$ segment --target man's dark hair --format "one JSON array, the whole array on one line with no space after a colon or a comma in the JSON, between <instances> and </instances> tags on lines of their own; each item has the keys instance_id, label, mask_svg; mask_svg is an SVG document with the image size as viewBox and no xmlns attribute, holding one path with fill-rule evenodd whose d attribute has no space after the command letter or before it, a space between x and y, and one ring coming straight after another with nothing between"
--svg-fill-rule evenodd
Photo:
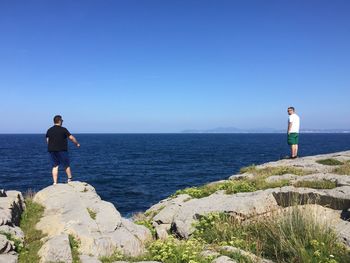
<instances>
[{"instance_id":1,"label":"man's dark hair","mask_svg":"<svg viewBox=\"0 0 350 263\"><path fill-rule=\"evenodd\" d=\"M54 124L58 124L62 119L62 116L61 115L57 115L53 118Z\"/></svg>"},{"instance_id":2,"label":"man's dark hair","mask_svg":"<svg viewBox=\"0 0 350 263\"><path fill-rule=\"evenodd\" d=\"M288 107L288 109L290 109L294 111L295 111L295 108L293 107Z\"/></svg>"}]
</instances>

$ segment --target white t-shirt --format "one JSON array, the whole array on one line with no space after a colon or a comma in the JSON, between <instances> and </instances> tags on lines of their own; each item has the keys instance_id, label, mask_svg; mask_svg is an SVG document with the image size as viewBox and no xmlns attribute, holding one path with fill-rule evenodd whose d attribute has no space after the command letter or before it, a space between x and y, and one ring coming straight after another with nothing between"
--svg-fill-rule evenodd
<instances>
[{"instance_id":1,"label":"white t-shirt","mask_svg":"<svg viewBox=\"0 0 350 263\"><path fill-rule=\"evenodd\" d=\"M299 133L300 125L300 119L298 115L294 113L295 114L290 115L288 121L290 123L292 123L292 126L290 130L290 133Z\"/></svg>"}]
</instances>

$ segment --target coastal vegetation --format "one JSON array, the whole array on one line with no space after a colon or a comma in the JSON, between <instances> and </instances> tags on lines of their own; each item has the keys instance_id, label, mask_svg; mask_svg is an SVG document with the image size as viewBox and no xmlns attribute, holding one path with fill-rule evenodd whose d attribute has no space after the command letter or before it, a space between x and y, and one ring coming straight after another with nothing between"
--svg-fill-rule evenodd
<instances>
[{"instance_id":1,"label":"coastal vegetation","mask_svg":"<svg viewBox=\"0 0 350 263\"><path fill-rule=\"evenodd\" d=\"M192 187L183 189L176 191L173 197L175 197L181 194L187 194L194 198L201 198L206 197L220 190L224 190L228 194L232 194L244 192L253 192L258 190L262 190L272 188L287 186L292 184L290 180L282 179L270 182L267 182L266 179L271 176L278 176L286 174L291 174L299 176L307 175L313 172L307 171L296 167L280 166L272 167L258 168L254 165L241 169L240 174L249 174L253 176L248 176L234 180L228 180L209 184L197 187ZM310 188L312 185L310 183Z\"/></svg>"},{"instance_id":2,"label":"coastal vegetation","mask_svg":"<svg viewBox=\"0 0 350 263\"><path fill-rule=\"evenodd\" d=\"M319 189L332 189L336 187L337 187L337 183L333 181L329 180L312 180L314 181L307 180L308 181L304 180L300 181L298 181L292 185L296 187L301 187Z\"/></svg>"},{"instance_id":3,"label":"coastal vegetation","mask_svg":"<svg viewBox=\"0 0 350 263\"><path fill-rule=\"evenodd\" d=\"M72 255L73 263L80 263L79 252L79 241L75 239L76 238L72 235L68 235L69 241L69 243L71 250Z\"/></svg>"},{"instance_id":4,"label":"coastal vegetation","mask_svg":"<svg viewBox=\"0 0 350 263\"><path fill-rule=\"evenodd\" d=\"M143 256L134 258L128 257L117 251L111 256L99 258L104 263L109 263L120 260L125 260L131 262L151 260L167 263L209 263L218 256L225 255L239 262L248 263L255 262L253 257L259 257L269 259L279 263L290 262L302 262L333 263L350 262L350 252L343 244L339 242L336 233L328 226L318 221L316 215L312 211L295 206L290 208L283 212L247 220L243 222L226 213L211 213L202 217L194 224L195 230L191 237L186 240L180 240L171 235L165 240L154 240L146 245L147 251ZM238 252L234 247L251 253L252 257ZM202 254L206 250L217 252L208 255ZM232 248L232 251L226 248Z\"/></svg>"},{"instance_id":5,"label":"coastal vegetation","mask_svg":"<svg viewBox=\"0 0 350 263\"><path fill-rule=\"evenodd\" d=\"M41 231L36 229L35 226L40 220L44 212L44 207L36 203L28 196L25 201L26 208L21 217L20 226L23 231L25 236L24 241L23 247L19 252L18 250L19 255L18 259L19 263L28 263L39 262L40 258L38 255L38 252L43 244L41 240L45 236Z\"/></svg>"},{"instance_id":6,"label":"coastal vegetation","mask_svg":"<svg viewBox=\"0 0 350 263\"><path fill-rule=\"evenodd\" d=\"M345 164L343 162L333 158L328 158L326 159L321 159L316 161L317 163L325 165L334 166Z\"/></svg>"},{"instance_id":7,"label":"coastal vegetation","mask_svg":"<svg viewBox=\"0 0 350 263\"><path fill-rule=\"evenodd\" d=\"M307 171L300 168L288 166L268 166L263 168L259 168L254 165L250 165L252 166L245 167L240 170L240 174L242 174L247 173L266 178L270 176L280 175L289 174L300 175L298 176L306 175L311 173L311 171Z\"/></svg>"},{"instance_id":8,"label":"coastal vegetation","mask_svg":"<svg viewBox=\"0 0 350 263\"><path fill-rule=\"evenodd\" d=\"M342 175L350 175L350 161L345 162L342 166L336 167L333 171L334 173Z\"/></svg>"},{"instance_id":9,"label":"coastal vegetation","mask_svg":"<svg viewBox=\"0 0 350 263\"><path fill-rule=\"evenodd\" d=\"M200 219L195 226L197 230L193 233L194 238L202 240L207 244L218 246L234 246L251 252L259 256L270 259L276 262L321 262L325 263L350 262L350 253L343 244L339 243L336 233L329 227L317 221L317 217L310 212L297 207L293 207L281 215L276 214L270 217L264 217L260 219L242 222L227 214L219 213L210 214Z\"/></svg>"},{"instance_id":10,"label":"coastal vegetation","mask_svg":"<svg viewBox=\"0 0 350 263\"><path fill-rule=\"evenodd\" d=\"M87 208L87 210L91 218L91 219L95 220L96 218L96 212L89 208Z\"/></svg>"}]
</instances>

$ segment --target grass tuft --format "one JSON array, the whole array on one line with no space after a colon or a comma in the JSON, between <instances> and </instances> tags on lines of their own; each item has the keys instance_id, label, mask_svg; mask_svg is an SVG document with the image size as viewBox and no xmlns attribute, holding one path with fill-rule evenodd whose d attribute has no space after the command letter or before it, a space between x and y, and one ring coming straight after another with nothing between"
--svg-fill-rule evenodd
<instances>
[{"instance_id":1,"label":"grass tuft","mask_svg":"<svg viewBox=\"0 0 350 263\"><path fill-rule=\"evenodd\" d=\"M334 173L342 175L350 175L350 163L349 161L340 166L335 168L333 171Z\"/></svg>"},{"instance_id":2,"label":"grass tuft","mask_svg":"<svg viewBox=\"0 0 350 263\"><path fill-rule=\"evenodd\" d=\"M246 173L255 174L253 175L264 177L266 178L270 176L280 175L289 174L293 174L301 176L304 175L311 173L300 168L288 166L278 166L272 167L258 168L254 165L251 166L245 167L240 170L240 174Z\"/></svg>"},{"instance_id":3,"label":"grass tuft","mask_svg":"<svg viewBox=\"0 0 350 263\"><path fill-rule=\"evenodd\" d=\"M87 210L91 218L94 220L96 219L96 212L89 208L87 208Z\"/></svg>"},{"instance_id":4,"label":"grass tuft","mask_svg":"<svg viewBox=\"0 0 350 263\"><path fill-rule=\"evenodd\" d=\"M296 187L301 187L319 189L332 189L337 187L337 183L333 181L329 180L318 180L310 181L304 180L306 181L298 181L292 185Z\"/></svg>"},{"instance_id":5,"label":"grass tuft","mask_svg":"<svg viewBox=\"0 0 350 263\"><path fill-rule=\"evenodd\" d=\"M79 254L80 254L78 250L79 250L80 242L78 240L77 241L73 235L69 235L68 238L69 238L69 242L72 254L73 262L74 263L80 263L80 261Z\"/></svg>"},{"instance_id":6,"label":"grass tuft","mask_svg":"<svg viewBox=\"0 0 350 263\"><path fill-rule=\"evenodd\" d=\"M193 236L203 241L208 244L224 245L228 245L240 248L253 253L258 256L270 259L276 262L340 262L350 262L350 253L343 244L339 243L336 233L327 226L319 223L316 219L317 217L307 210L295 207L282 214L253 221L241 222L230 216L222 213L210 214L200 219L195 225L196 229Z\"/></svg>"},{"instance_id":7,"label":"grass tuft","mask_svg":"<svg viewBox=\"0 0 350 263\"><path fill-rule=\"evenodd\" d=\"M318 163L324 165L333 166L340 165L344 164L344 163L336 159L330 158L326 159L321 159L316 161L316 163Z\"/></svg>"},{"instance_id":8,"label":"grass tuft","mask_svg":"<svg viewBox=\"0 0 350 263\"><path fill-rule=\"evenodd\" d=\"M40 258L38 255L38 252L43 244L41 240L45 235L39 230L35 228L36 225L40 220L43 215L44 211L44 207L34 202L30 198L25 200L26 208L21 217L20 226L25 236L24 241L24 245L19 254L19 263L32 263L39 262Z\"/></svg>"}]
</instances>

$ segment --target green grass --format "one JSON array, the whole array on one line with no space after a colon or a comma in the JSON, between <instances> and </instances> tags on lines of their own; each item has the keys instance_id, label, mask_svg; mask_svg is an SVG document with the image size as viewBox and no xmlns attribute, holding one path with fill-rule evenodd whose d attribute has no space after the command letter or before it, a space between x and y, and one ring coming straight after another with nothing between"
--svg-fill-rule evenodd
<instances>
[{"instance_id":1,"label":"green grass","mask_svg":"<svg viewBox=\"0 0 350 263\"><path fill-rule=\"evenodd\" d=\"M78 250L79 250L80 242L78 240L77 241L73 235L69 235L68 238L69 238L69 242L72 254L73 262L74 263L80 263L80 261L79 254L80 254Z\"/></svg>"},{"instance_id":2,"label":"green grass","mask_svg":"<svg viewBox=\"0 0 350 263\"><path fill-rule=\"evenodd\" d=\"M323 165L333 166L340 165L344 164L344 163L336 159L330 158L326 159L324 159L318 160L315 162Z\"/></svg>"},{"instance_id":3,"label":"green grass","mask_svg":"<svg viewBox=\"0 0 350 263\"><path fill-rule=\"evenodd\" d=\"M335 168L333 171L334 173L342 175L350 175L350 163L348 160L347 162L340 166Z\"/></svg>"},{"instance_id":4,"label":"green grass","mask_svg":"<svg viewBox=\"0 0 350 263\"><path fill-rule=\"evenodd\" d=\"M304 180L306 181L298 181L292 185L296 187L301 187L319 189L332 189L337 187L337 183L333 181L329 180L320 180L308 181Z\"/></svg>"},{"instance_id":5,"label":"green grass","mask_svg":"<svg viewBox=\"0 0 350 263\"><path fill-rule=\"evenodd\" d=\"M24 245L19 254L19 263L34 263L39 262L40 258L38 255L38 252L43 244L41 240L45 235L41 231L36 229L35 226L40 220L44 212L44 207L32 201L32 199L28 199L24 202L26 203L26 208L21 217L20 226L23 231L25 236L24 241Z\"/></svg>"},{"instance_id":6,"label":"green grass","mask_svg":"<svg viewBox=\"0 0 350 263\"><path fill-rule=\"evenodd\" d=\"M298 176L306 175L310 173L309 171L306 171L300 168L288 166L278 166L272 167L258 168L254 165L250 165L252 166L245 167L240 170L241 174L245 173L249 173L258 176L267 178L268 177L278 175L291 174L300 175Z\"/></svg>"},{"instance_id":7,"label":"green grass","mask_svg":"<svg viewBox=\"0 0 350 263\"><path fill-rule=\"evenodd\" d=\"M206 197L214 193L219 190L225 190L227 194L233 194L243 192L252 192L265 189L272 188L281 187L289 185L289 180L284 180L284 179L273 182L266 182L266 178L270 176L288 174L305 175L310 173L299 168L291 167L283 167L285 166L276 167L256 168L256 166L249 166L241 170L241 173L250 173L256 175L252 178L244 178L236 180L228 180L223 182L196 187L192 187L176 191L173 197L182 194L187 194L194 198L201 198Z\"/></svg>"},{"instance_id":8,"label":"green grass","mask_svg":"<svg viewBox=\"0 0 350 263\"><path fill-rule=\"evenodd\" d=\"M96 212L89 208L87 208L87 210L91 218L94 220L96 219Z\"/></svg>"},{"instance_id":9,"label":"green grass","mask_svg":"<svg viewBox=\"0 0 350 263\"><path fill-rule=\"evenodd\" d=\"M165 263L211 263L215 257L206 257L199 255L204 249L204 244L198 240L193 239L185 240L178 240L171 236L165 240L157 240L147 244L147 251L144 255L137 257L132 257L124 256L120 251L116 250L111 257L101 257L100 260L104 263L111 263L117 261L137 262L142 261L159 261Z\"/></svg>"},{"instance_id":10,"label":"green grass","mask_svg":"<svg viewBox=\"0 0 350 263\"><path fill-rule=\"evenodd\" d=\"M208 244L227 245L234 246L251 252L259 256L270 259L276 262L309 262L313 263L320 262L325 263L350 262L350 253L345 246L338 242L336 233L328 227L317 222L311 212L295 207L281 215L277 215L259 220L241 223L230 216L226 214L211 214L200 219L195 225L196 229L192 236L201 240Z\"/></svg>"}]
</instances>

